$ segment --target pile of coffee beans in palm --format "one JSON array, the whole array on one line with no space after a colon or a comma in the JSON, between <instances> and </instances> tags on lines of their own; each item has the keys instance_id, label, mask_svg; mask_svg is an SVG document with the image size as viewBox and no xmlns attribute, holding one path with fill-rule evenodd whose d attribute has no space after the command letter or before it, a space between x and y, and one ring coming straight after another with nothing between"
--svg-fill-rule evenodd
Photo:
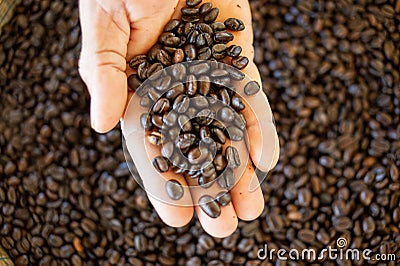
<instances>
[{"instance_id":1,"label":"pile of coffee beans in palm","mask_svg":"<svg viewBox=\"0 0 400 266\"><path fill-rule=\"evenodd\" d=\"M217 181L224 190L222 196L208 202L205 200L211 196L202 197L199 204L206 213L214 218L218 217L221 211L216 202L225 207L230 201L229 191L235 183L235 177L232 170L240 166L240 160L238 152L234 146L223 147L227 139L231 141L243 141L246 119L240 112L246 107L240 95L236 93L237 89L250 96L260 92L260 85L254 81L249 81L240 89L235 82L242 81L246 77L240 70L248 65L248 58L240 55L242 48L234 44L227 47L227 43L233 41L234 35L229 31L241 31L245 29L243 22L236 18L229 18L222 22L217 21L219 9L208 2L186 0L186 7L181 8L181 18L172 20L167 23L157 42L146 55L138 55L129 60L129 66L138 73L128 76L128 86L141 98L140 105L150 111L141 115L141 125L148 133L150 143L161 146L161 155L153 158L153 166L161 173L166 172L171 168L178 174L184 174L186 178L197 178L198 185L206 189ZM171 199L178 199L183 197L180 181L166 182L166 189ZM229 57L232 67L216 62Z\"/></svg>"},{"instance_id":2,"label":"pile of coffee beans in palm","mask_svg":"<svg viewBox=\"0 0 400 266\"><path fill-rule=\"evenodd\" d=\"M319 265L398 265L400 236L399 174L400 162L400 105L399 101L400 67L399 61L400 35L399 1L391 0L356 1L328 0L251 0L255 46L255 61L259 68L274 115L281 146L281 158L268 179L262 183L266 208L258 219L248 222L240 221L237 230L226 239L215 238L205 233L197 219L182 228L171 228L161 221L143 191L129 172L121 144L120 128L100 136L90 129L89 109L89 95L77 72L80 48L79 37L78 2L74 0L24 0L16 9L15 16L2 30L0 40L0 243L16 265L248 265L310 265L311 261L279 261L275 255L271 260L258 260L258 250L268 245L268 250L312 248L319 251L330 246L335 249L338 237L346 239L349 248L371 249L373 254L396 253L397 261L320 260L313 263Z\"/></svg>"}]
</instances>

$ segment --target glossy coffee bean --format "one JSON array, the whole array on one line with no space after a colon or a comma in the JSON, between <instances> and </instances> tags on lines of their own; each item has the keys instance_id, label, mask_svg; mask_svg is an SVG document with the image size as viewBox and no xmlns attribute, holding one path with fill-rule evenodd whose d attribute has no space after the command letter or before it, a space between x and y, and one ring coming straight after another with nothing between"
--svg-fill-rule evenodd
<instances>
[{"instance_id":1,"label":"glossy coffee bean","mask_svg":"<svg viewBox=\"0 0 400 266\"><path fill-rule=\"evenodd\" d=\"M244 88L244 93L248 96L254 95L260 91L260 85L255 81L251 81L247 83Z\"/></svg>"},{"instance_id":2,"label":"glossy coffee bean","mask_svg":"<svg viewBox=\"0 0 400 266\"><path fill-rule=\"evenodd\" d=\"M210 12L211 8L212 10L212 4L211 2L208 2L204 3L200 6L199 11L200 14L202 15L207 13Z\"/></svg>"},{"instance_id":3,"label":"glossy coffee bean","mask_svg":"<svg viewBox=\"0 0 400 266\"><path fill-rule=\"evenodd\" d=\"M167 172L169 168L167 159L161 156L158 156L154 158L152 162L156 170L161 173L166 172Z\"/></svg>"},{"instance_id":4,"label":"glossy coffee bean","mask_svg":"<svg viewBox=\"0 0 400 266\"><path fill-rule=\"evenodd\" d=\"M216 19L219 13L219 9L217 8L213 8L205 14L203 18L204 22L209 24L210 23L214 22Z\"/></svg>"},{"instance_id":5,"label":"glossy coffee bean","mask_svg":"<svg viewBox=\"0 0 400 266\"><path fill-rule=\"evenodd\" d=\"M168 180L166 183L166 191L169 197L174 200L178 200L182 198L184 194L184 190L182 186L178 181L173 179L174 180Z\"/></svg>"},{"instance_id":6,"label":"glossy coffee bean","mask_svg":"<svg viewBox=\"0 0 400 266\"><path fill-rule=\"evenodd\" d=\"M244 23L240 19L234 18L228 18L228 19L224 21L224 23L227 29L235 31L241 31L245 29Z\"/></svg>"},{"instance_id":7,"label":"glossy coffee bean","mask_svg":"<svg viewBox=\"0 0 400 266\"><path fill-rule=\"evenodd\" d=\"M214 34L214 40L216 43L220 43L225 44L233 40L234 37L233 34L230 33L226 31L219 31Z\"/></svg>"},{"instance_id":8,"label":"glossy coffee bean","mask_svg":"<svg viewBox=\"0 0 400 266\"><path fill-rule=\"evenodd\" d=\"M212 197L208 195L203 195L199 200L199 205L202 210L209 216L212 218L216 218L220 216L221 210L217 202Z\"/></svg>"},{"instance_id":9,"label":"glossy coffee bean","mask_svg":"<svg viewBox=\"0 0 400 266\"><path fill-rule=\"evenodd\" d=\"M240 46L234 45L232 45L228 47L226 51L227 55L233 58L234 58L240 55L242 51L242 47Z\"/></svg>"},{"instance_id":10,"label":"glossy coffee bean","mask_svg":"<svg viewBox=\"0 0 400 266\"><path fill-rule=\"evenodd\" d=\"M236 67L238 69L242 69L246 67L248 65L249 61L247 57L243 56L239 56L237 57L232 59L231 62L232 66Z\"/></svg>"},{"instance_id":11,"label":"glossy coffee bean","mask_svg":"<svg viewBox=\"0 0 400 266\"><path fill-rule=\"evenodd\" d=\"M227 191L223 191L219 192L216 196L216 200L221 206L225 206L229 204L231 201L231 196L229 192Z\"/></svg>"},{"instance_id":12,"label":"glossy coffee bean","mask_svg":"<svg viewBox=\"0 0 400 266\"><path fill-rule=\"evenodd\" d=\"M226 148L225 154L227 162L227 166L230 168L234 169L239 167L240 165L240 159L239 154L236 148L231 146L230 146Z\"/></svg>"}]
</instances>

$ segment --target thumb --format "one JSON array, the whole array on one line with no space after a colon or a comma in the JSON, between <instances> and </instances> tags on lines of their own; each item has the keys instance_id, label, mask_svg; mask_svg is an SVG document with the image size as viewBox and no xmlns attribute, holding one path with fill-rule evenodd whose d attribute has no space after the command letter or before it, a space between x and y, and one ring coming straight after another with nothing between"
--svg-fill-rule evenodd
<instances>
[{"instance_id":1,"label":"thumb","mask_svg":"<svg viewBox=\"0 0 400 266\"><path fill-rule=\"evenodd\" d=\"M83 0L79 2L80 8L80 17L82 33L82 48L79 65L79 70L82 77L86 84L91 95L91 122L93 129L101 133L109 131L117 124L123 113L126 104L127 96L126 60L127 46L129 39L129 32L130 28L128 19L123 6L122 1L112 1L101 4L95 0Z\"/></svg>"}]
</instances>

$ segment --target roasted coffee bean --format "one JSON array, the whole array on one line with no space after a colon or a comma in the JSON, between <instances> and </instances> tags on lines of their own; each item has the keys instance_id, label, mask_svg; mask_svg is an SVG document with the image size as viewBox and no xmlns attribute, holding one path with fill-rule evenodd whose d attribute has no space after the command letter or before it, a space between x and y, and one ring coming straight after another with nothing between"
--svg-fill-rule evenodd
<instances>
[{"instance_id":1,"label":"roasted coffee bean","mask_svg":"<svg viewBox=\"0 0 400 266\"><path fill-rule=\"evenodd\" d=\"M259 92L260 90L260 85L255 81L251 81L247 83L244 88L244 93L248 96L249 96L253 95Z\"/></svg>"},{"instance_id":2,"label":"roasted coffee bean","mask_svg":"<svg viewBox=\"0 0 400 266\"><path fill-rule=\"evenodd\" d=\"M215 21L219 13L219 9L215 7L216 8L212 8L211 10L206 13L204 13L204 17L203 18L204 22L209 24Z\"/></svg>"},{"instance_id":3,"label":"roasted coffee bean","mask_svg":"<svg viewBox=\"0 0 400 266\"><path fill-rule=\"evenodd\" d=\"M166 126L171 128L175 126L178 118L178 114L175 112L169 112L165 114L164 114L162 118L162 125L166 125ZM158 127L160 127L157 124L155 125ZM177 127L176 130L178 130ZM154 116L156 116L155 114Z\"/></svg>"},{"instance_id":4,"label":"roasted coffee bean","mask_svg":"<svg viewBox=\"0 0 400 266\"><path fill-rule=\"evenodd\" d=\"M177 29L181 23L179 19L173 19L169 21L164 28L165 33L166 32L170 32L173 31Z\"/></svg>"},{"instance_id":5,"label":"roasted coffee bean","mask_svg":"<svg viewBox=\"0 0 400 266\"><path fill-rule=\"evenodd\" d=\"M175 36L173 33L169 32L165 32L160 35L159 40L163 45L171 47L175 47L179 45L181 40L180 39L180 38ZM164 54L163 56L165 56Z\"/></svg>"},{"instance_id":6,"label":"roasted coffee bean","mask_svg":"<svg viewBox=\"0 0 400 266\"><path fill-rule=\"evenodd\" d=\"M137 69L139 66L141 64L147 60L147 59L146 55L138 55L136 56L135 56L130 60L128 64L129 64L129 66L133 69Z\"/></svg>"},{"instance_id":7,"label":"roasted coffee bean","mask_svg":"<svg viewBox=\"0 0 400 266\"><path fill-rule=\"evenodd\" d=\"M212 4L211 2L208 2L204 3L200 6L199 11L200 14L202 15L208 13L212 8Z\"/></svg>"},{"instance_id":8,"label":"roasted coffee bean","mask_svg":"<svg viewBox=\"0 0 400 266\"><path fill-rule=\"evenodd\" d=\"M233 121L235 117L234 115L234 111L229 107L223 107L218 111L217 116L222 122L224 122L228 123Z\"/></svg>"},{"instance_id":9,"label":"roasted coffee bean","mask_svg":"<svg viewBox=\"0 0 400 266\"><path fill-rule=\"evenodd\" d=\"M215 171L214 173L209 176L200 175L198 178L198 183L201 187L205 189L210 187L214 184L214 180L215 182L217 175Z\"/></svg>"},{"instance_id":10,"label":"roasted coffee bean","mask_svg":"<svg viewBox=\"0 0 400 266\"><path fill-rule=\"evenodd\" d=\"M240 159L239 154L236 148L231 146L230 146L226 148L225 154L227 162L227 166L234 169L239 167L240 165Z\"/></svg>"},{"instance_id":11,"label":"roasted coffee bean","mask_svg":"<svg viewBox=\"0 0 400 266\"><path fill-rule=\"evenodd\" d=\"M141 85L141 83L137 75L138 74L133 74L128 77L128 86L131 90L135 92L137 88Z\"/></svg>"},{"instance_id":12,"label":"roasted coffee bean","mask_svg":"<svg viewBox=\"0 0 400 266\"><path fill-rule=\"evenodd\" d=\"M197 92L198 85L196 76L192 75L188 75L187 77L186 90L188 95L190 96L194 96Z\"/></svg>"},{"instance_id":13,"label":"roasted coffee bean","mask_svg":"<svg viewBox=\"0 0 400 266\"><path fill-rule=\"evenodd\" d=\"M237 110L240 111L244 109L245 107L245 105L243 103L241 98L237 96L233 96L232 99L232 107Z\"/></svg>"},{"instance_id":14,"label":"roasted coffee bean","mask_svg":"<svg viewBox=\"0 0 400 266\"><path fill-rule=\"evenodd\" d=\"M229 139L233 141L239 141L243 140L244 136L244 135L243 131L239 128L235 126L230 126L225 130L227 130L227 134L226 134Z\"/></svg>"},{"instance_id":15,"label":"roasted coffee bean","mask_svg":"<svg viewBox=\"0 0 400 266\"><path fill-rule=\"evenodd\" d=\"M150 114L144 113L143 113L140 118L141 119L141 123L142 127L146 130L150 130L153 126L152 121L151 123L151 119L152 119Z\"/></svg>"},{"instance_id":16,"label":"roasted coffee bean","mask_svg":"<svg viewBox=\"0 0 400 266\"><path fill-rule=\"evenodd\" d=\"M177 146L181 149L186 149L192 146L195 142L197 138L196 135L188 133L185 134L181 135L179 135L179 140L178 138Z\"/></svg>"},{"instance_id":17,"label":"roasted coffee bean","mask_svg":"<svg viewBox=\"0 0 400 266\"><path fill-rule=\"evenodd\" d=\"M215 31L224 31L226 28L224 23L220 22L216 22L218 21L214 22L210 25L214 32Z\"/></svg>"},{"instance_id":18,"label":"roasted coffee bean","mask_svg":"<svg viewBox=\"0 0 400 266\"><path fill-rule=\"evenodd\" d=\"M240 55L242 51L242 47L240 46L234 45L230 45L232 46L228 47L226 51L227 55L233 58L234 58Z\"/></svg>"},{"instance_id":19,"label":"roasted coffee bean","mask_svg":"<svg viewBox=\"0 0 400 266\"><path fill-rule=\"evenodd\" d=\"M190 99L186 96L182 94L175 99L173 106L173 109L179 113L183 113L187 112L188 109L190 104Z\"/></svg>"},{"instance_id":20,"label":"roasted coffee bean","mask_svg":"<svg viewBox=\"0 0 400 266\"><path fill-rule=\"evenodd\" d=\"M183 50L186 57L184 58L188 61L195 60L197 55L195 46L193 44L189 44L185 46L184 46Z\"/></svg>"},{"instance_id":21,"label":"roasted coffee bean","mask_svg":"<svg viewBox=\"0 0 400 266\"><path fill-rule=\"evenodd\" d=\"M202 95L207 96L209 93L211 89L210 78L207 76L202 76L199 78L198 85L198 92Z\"/></svg>"},{"instance_id":22,"label":"roasted coffee bean","mask_svg":"<svg viewBox=\"0 0 400 266\"><path fill-rule=\"evenodd\" d=\"M171 158L172 154L173 156L174 148L174 144L171 142L167 142L162 145L161 152L162 156L166 158Z\"/></svg>"},{"instance_id":23,"label":"roasted coffee bean","mask_svg":"<svg viewBox=\"0 0 400 266\"><path fill-rule=\"evenodd\" d=\"M165 112L170 108L170 104L168 99L164 98L161 98L157 100L153 106L152 111L155 113L159 113L161 114Z\"/></svg>"},{"instance_id":24,"label":"roasted coffee bean","mask_svg":"<svg viewBox=\"0 0 400 266\"><path fill-rule=\"evenodd\" d=\"M185 132L190 132L192 129L192 124L188 116L184 115L180 115L178 118L178 124L182 131L183 130Z\"/></svg>"},{"instance_id":25,"label":"roasted coffee bean","mask_svg":"<svg viewBox=\"0 0 400 266\"><path fill-rule=\"evenodd\" d=\"M150 80L152 80L156 79L161 76L163 68L162 64L160 63L155 63L151 65L150 65L147 71L147 75Z\"/></svg>"},{"instance_id":26,"label":"roasted coffee bean","mask_svg":"<svg viewBox=\"0 0 400 266\"><path fill-rule=\"evenodd\" d=\"M184 51L180 48L178 48L174 53L174 54L172 58L172 63L175 64L182 63L180 62L184 61L185 57Z\"/></svg>"},{"instance_id":27,"label":"roasted coffee bean","mask_svg":"<svg viewBox=\"0 0 400 266\"><path fill-rule=\"evenodd\" d=\"M197 109L200 110L202 110L208 107L209 107L209 105L208 101L206 97L202 96L199 95L191 99L191 105Z\"/></svg>"},{"instance_id":28,"label":"roasted coffee bean","mask_svg":"<svg viewBox=\"0 0 400 266\"><path fill-rule=\"evenodd\" d=\"M235 18L229 18L225 20L224 23L227 29L235 31L243 31L245 28L244 22L239 19Z\"/></svg>"},{"instance_id":29,"label":"roasted coffee bean","mask_svg":"<svg viewBox=\"0 0 400 266\"><path fill-rule=\"evenodd\" d=\"M164 124L163 119L163 117L159 115L155 114L153 115L151 115L151 123L155 126L159 128L162 128Z\"/></svg>"},{"instance_id":30,"label":"roasted coffee bean","mask_svg":"<svg viewBox=\"0 0 400 266\"><path fill-rule=\"evenodd\" d=\"M215 117L215 113L211 110L207 108L202 110L196 114L196 119L200 125L208 125L212 122Z\"/></svg>"},{"instance_id":31,"label":"roasted coffee bean","mask_svg":"<svg viewBox=\"0 0 400 266\"><path fill-rule=\"evenodd\" d=\"M186 0L186 5L190 7L194 7L198 5L203 1L201 0Z\"/></svg>"},{"instance_id":32,"label":"roasted coffee bean","mask_svg":"<svg viewBox=\"0 0 400 266\"><path fill-rule=\"evenodd\" d=\"M243 56L239 56L237 57L232 59L231 64L238 69L242 69L246 67L248 65L249 61L247 57Z\"/></svg>"},{"instance_id":33,"label":"roasted coffee bean","mask_svg":"<svg viewBox=\"0 0 400 266\"><path fill-rule=\"evenodd\" d=\"M218 128L212 128L211 131L213 135L215 140L222 144L225 144L226 140L226 138L225 134L222 129Z\"/></svg>"},{"instance_id":34,"label":"roasted coffee bean","mask_svg":"<svg viewBox=\"0 0 400 266\"><path fill-rule=\"evenodd\" d=\"M199 14L199 10L198 8L190 7L183 7L181 10L182 14L185 16L194 16Z\"/></svg>"},{"instance_id":35,"label":"roasted coffee bean","mask_svg":"<svg viewBox=\"0 0 400 266\"><path fill-rule=\"evenodd\" d=\"M168 180L166 183L166 191L169 197L174 200L178 200L183 197L184 193L184 190L181 184L176 180Z\"/></svg>"},{"instance_id":36,"label":"roasted coffee bean","mask_svg":"<svg viewBox=\"0 0 400 266\"><path fill-rule=\"evenodd\" d=\"M220 43L225 44L233 40L234 37L233 34L230 33L226 31L219 31L214 34L214 40L216 43Z\"/></svg>"},{"instance_id":37,"label":"roasted coffee bean","mask_svg":"<svg viewBox=\"0 0 400 266\"><path fill-rule=\"evenodd\" d=\"M225 157L221 154L217 154L215 157L213 162L215 166L215 169L220 172L221 171L226 168L227 163Z\"/></svg>"},{"instance_id":38,"label":"roasted coffee bean","mask_svg":"<svg viewBox=\"0 0 400 266\"><path fill-rule=\"evenodd\" d=\"M229 204L231 201L231 197L229 192L227 191L223 191L219 192L216 196L216 200L221 206L225 206Z\"/></svg>"},{"instance_id":39,"label":"roasted coffee bean","mask_svg":"<svg viewBox=\"0 0 400 266\"><path fill-rule=\"evenodd\" d=\"M196 147L192 149L191 149L188 154L188 159L189 163L193 164L197 164L201 163L206 159L209 154L209 151L205 148L200 147Z\"/></svg>"},{"instance_id":40,"label":"roasted coffee bean","mask_svg":"<svg viewBox=\"0 0 400 266\"><path fill-rule=\"evenodd\" d=\"M200 21L200 19L199 15L188 16L184 15L181 18L183 22L190 23L196 23Z\"/></svg>"},{"instance_id":41,"label":"roasted coffee bean","mask_svg":"<svg viewBox=\"0 0 400 266\"><path fill-rule=\"evenodd\" d=\"M202 60L209 60L211 58L212 54L211 49L208 47L204 47L200 49L199 50L197 55L197 59Z\"/></svg>"},{"instance_id":42,"label":"roasted coffee bean","mask_svg":"<svg viewBox=\"0 0 400 266\"><path fill-rule=\"evenodd\" d=\"M226 55L226 45L224 44L215 44L212 48L212 53L213 57L217 60L222 60Z\"/></svg>"},{"instance_id":43,"label":"roasted coffee bean","mask_svg":"<svg viewBox=\"0 0 400 266\"><path fill-rule=\"evenodd\" d=\"M148 73L147 75L148 69L150 65L147 61L143 61L142 64L141 62L137 68L137 72L139 79L144 80L148 77Z\"/></svg>"},{"instance_id":44,"label":"roasted coffee bean","mask_svg":"<svg viewBox=\"0 0 400 266\"><path fill-rule=\"evenodd\" d=\"M186 73L187 71L184 65L182 64L178 64L171 66L169 70L172 78L178 83L177 86L179 86L179 83L183 82L186 77ZM167 87L170 85L168 84L166 87Z\"/></svg>"},{"instance_id":45,"label":"roasted coffee bean","mask_svg":"<svg viewBox=\"0 0 400 266\"><path fill-rule=\"evenodd\" d=\"M230 96L227 89L220 89L218 93L219 93L219 98L224 104L229 106L230 104Z\"/></svg>"},{"instance_id":46,"label":"roasted coffee bean","mask_svg":"<svg viewBox=\"0 0 400 266\"><path fill-rule=\"evenodd\" d=\"M166 172L167 172L169 168L167 159L161 156L157 156L159 157L155 157L152 162L155 169L161 173Z\"/></svg>"},{"instance_id":47,"label":"roasted coffee bean","mask_svg":"<svg viewBox=\"0 0 400 266\"><path fill-rule=\"evenodd\" d=\"M165 95L166 98L172 101L173 99L174 101L177 97L182 95L182 98L185 91L185 86L181 83L178 82L171 85L172 88L167 91Z\"/></svg>"},{"instance_id":48,"label":"roasted coffee bean","mask_svg":"<svg viewBox=\"0 0 400 266\"><path fill-rule=\"evenodd\" d=\"M203 74L208 73L209 69L210 69L210 65L209 64L205 62L206 63L201 63L193 65L189 67L189 71L190 73L195 75L199 75ZM208 78L207 80L209 81L209 79L208 76L203 76Z\"/></svg>"},{"instance_id":49,"label":"roasted coffee bean","mask_svg":"<svg viewBox=\"0 0 400 266\"><path fill-rule=\"evenodd\" d=\"M196 44L197 37L199 36L200 32L197 30L192 30L189 34L187 38L187 42L190 44Z\"/></svg>"},{"instance_id":50,"label":"roasted coffee bean","mask_svg":"<svg viewBox=\"0 0 400 266\"><path fill-rule=\"evenodd\" d=\"M208 195L203 195L199 200L199 205L202 210L209 216L212 218L216 218L220 216L221 210L218 204L212 197Z\"/></svg>"},{"instance_id":51,"label":"roasted coffee bean","mask_svg":"<svg viewBox=\"0 0 400 266\"><path fill-rule=\"evenodd\" d=\"M158 43L153 46L152 47L148 52L147 55L149 60L151 61L155 61L157 59L157 55L162 48L162 46Z\"/></svg>"},{"instance_id":52,"label":"roasted coffee bean","mask_svg":"<svg viewBox=\"0 0 400 266\"><path fill-rule=\"evenodd\" d=\"M213 30L210 26L210 25L203 23L198 23L200 24L196 25L196 29L203 33L207 33L210 37L213 33Z\"/></svg>"},{"instance_id":53,"label":"roasted coffee bean","mask_svg":"<svg viewBox=\"0 0 400 266\"><path fill-rule=\"evenodd\" d=\"M164 50L161 49L158 53L157 56L157 60L165 66L167 66L171 65L171 58L169 54Z\"/></svg>"},{"instance_id":54,"label":"roasted coffee bean","mask_svg":"<svg viewBox=\"0 0 400 266\"><path fill-rule=\"evenodd\" d=\"M212 39L210 35L206 33L200 33L197 37L195 43L197 47L203 47L208 46L212 44Z\"/></svg>"},{"instance_id":55,"label":"roasted coffee bean","mask_svg":"<svg viewBox=\"0 0 400 266\"><path fill-rule=\"evenodd\" d=\"M215 176L216 172L216 170L213 164L207 161L203 164L205 164L205 166L202 166L201 169L201 174L206 177L208 177Z\"/></svg>"}]
</instances>

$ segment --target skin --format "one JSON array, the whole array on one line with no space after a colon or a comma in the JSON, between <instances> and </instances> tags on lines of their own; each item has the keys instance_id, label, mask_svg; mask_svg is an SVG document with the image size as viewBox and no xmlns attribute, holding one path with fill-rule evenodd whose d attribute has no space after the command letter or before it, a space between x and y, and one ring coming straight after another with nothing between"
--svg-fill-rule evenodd
<instances>
[{"instance_id":1,"label":"skin","mask_svg":"<svg viewBox=\"0 0 400 266\"><path fill-rule=\"evenodd\" d=\"M192 218L194 210L205 231L216 237L226 237L235 231L238 223L238 218L249 221L258 218L264 207L264 199L257 179L254 172L253 163L261 170L267 172L275 166L279 156L279 142L275 127L272 121L272 113L266 96L261 92L246 98L247 106L244 112L247 122L248 141L235 143L243 163L235 172L235 176L240 177L236 185L231 191L232 200L230 204L222 208L221 215L215 219L209 217L194 203L206 192L201 189L188 187L185 178L170 171L161 175L151 166L151 158L159 154L159 149L143 141L145 134L138 123L123 123L127 121L137 121L142 112L137 96L128 94L127 85L127 77L133 72L126 64L134 55L145 54L156 42L166 23L172 18L179 18L180 10L186 3L181 0L116 0L112 1L102 0L80 0L80 15L82 30L82 50L79 65L81 75L87 86L91 96L91 122L93 129L100 133L110 131L122 118L122 129L125 137L129 136L127 146L137 166L150 200L163 221L170 226L178 227L187 224ZM220 11L217 20L222 21L230 17L240 18L245 24L246 30L239 32L232 32L235 37L233 43L243 48L242 54L250 59L250 63L243 71L252 79L262 85L260 75L254 62L253 36L249 3L245 0L212 0L213 6L218 7ZM179 180L186 190L183 198L171 204L163 191L165 182L170 179ZM216 183L207 190L207 194L215 196L220 190ZM124 113L130 99L128 111Z\"/></svg>"}]
</instances>

